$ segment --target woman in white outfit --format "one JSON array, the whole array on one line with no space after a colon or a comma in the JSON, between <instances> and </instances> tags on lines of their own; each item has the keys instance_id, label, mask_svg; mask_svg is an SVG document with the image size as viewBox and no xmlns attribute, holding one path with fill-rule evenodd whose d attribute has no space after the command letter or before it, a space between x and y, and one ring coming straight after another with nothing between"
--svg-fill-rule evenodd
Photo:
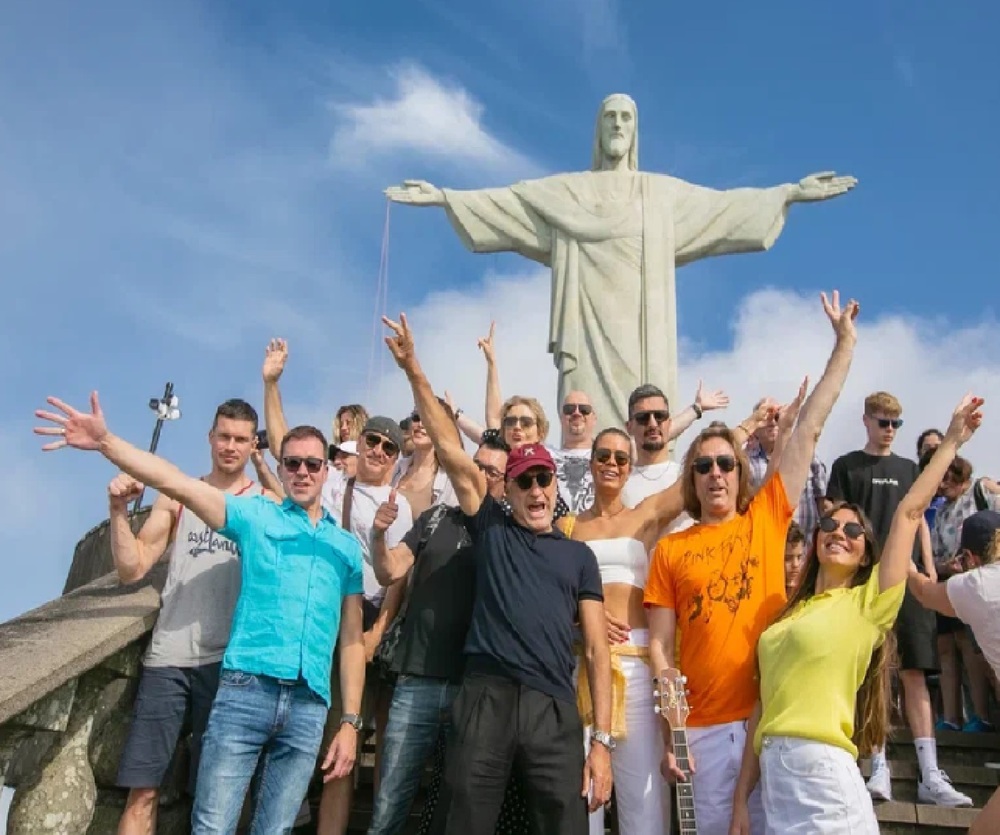
<instances>
[{"instance_id":1,"label":"woman in white outfit","mask_svg":"<svg viewBox=\"0 0 1000 835\"><path fill-rule=\"evenodd\" d=\"M648 553L655 545L659 531L672 522L683 510L680 482L628 509L622 504L621 493L631 471L631 438L620 429L605 429L594 440L590 464L595 486L595 499L592 507L578 516L563 518L563 531L573 539L587 542L597 557L602 576L612 657L613 709L612 736L615 741L612 763L620 832L630 835L663 835L670 831L670 801L659 769L663 754L662 722L654 711L651 681L653 676L648 664L648 633L643 594L648 568ZM579 667L578 695L585 724L590 709L584 664ZM590 815L590 835L603 835L605 829L603 808Z\"/></svg>"},{"instance_id":2,"label":"woman in white outfit","mask_svg":"<svg viewBox=\"0 0 1000 835\"><path fill-rule=\"evenodd\" d=\"M735 790L731 834L750 835L749 795L760 779L767 833L777 835L877 834L879 830L871 800L855 760L884 745L889 719L889 669L893 646L891 629L902 601L915 538L925 510L961 444L969 439L979 424L981 400L968 396L958 405L942 445L897 507L881 558L868 521L858 506L838 502L823 517L813 536L813 546L796 593L758 642L760 699L750 720L741 771Z\"/></svg>"}]
</instances>

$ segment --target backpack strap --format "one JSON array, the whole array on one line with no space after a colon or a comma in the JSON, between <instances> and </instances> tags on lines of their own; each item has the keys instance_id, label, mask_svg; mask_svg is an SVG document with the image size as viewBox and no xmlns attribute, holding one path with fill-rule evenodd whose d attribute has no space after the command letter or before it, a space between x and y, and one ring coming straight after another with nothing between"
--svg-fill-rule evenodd
<instances>
[{"instance_id":1,"label":"backpack strap","mask_svg":"<svg viewBox=\"0 0 1000 835\"><path fill-rule=\"evenodd\" d=\"M343 501L342 510L341 524L344 530L351 532L351 514L355 481L355 477L348 478Z\"/></svg>"}]
</instances>

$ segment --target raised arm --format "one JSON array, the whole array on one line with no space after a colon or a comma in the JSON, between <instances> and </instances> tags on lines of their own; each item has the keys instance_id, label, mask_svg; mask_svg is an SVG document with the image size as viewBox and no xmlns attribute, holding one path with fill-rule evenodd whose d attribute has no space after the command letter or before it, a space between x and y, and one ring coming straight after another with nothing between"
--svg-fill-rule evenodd
<instances>
[{"instance_id":1,"label":"raised arm","mask_svg":"<svg viewBox=\"0 0 1000 835\"><path fill-rule=\"evenodd\" d=\"M288 431L288 426L284 413L278 382L283 371L288 357L288 348L285 339L273 338L267 346L262 371L264 386L264 404L265 426L268 438L268 445L276 459L280 454L281 443Z\"/></svg>"},{"instance_id":2,"label":"raised arm","mask_svg":"<svg viewBox=\"0 0 1000 835\"><path fill-rule=\"evenodd\" d=\"M468 515L476 515L486 494L486 480L473 459L465 450L455 424L435 395L416 357L413 336L404 313L398 323L383 316L383 323L392 330L394 335L386 338L386 343L397 364L407 376L413 393L415 406L421 416L422 424L432 442L439 461L449 478L463 512Z\"/></svg>"},{"instance_id":3,"label":"raised arm","mask_svg":"<svg viewBox=\"0 0 1000 835\"><path fill-rule=\"evenodd\" d=\"M712 410L726 408L729 404L729 398L725 391L719 390L708 392L704 391L702 382L700 379L693 403L671 418L670 430L667 441L672 441L685 432L694 422L702 417L704 412Z\"/></svg>"},{"instance_id":4,"label":"raised arm","mask_svg":"<svg viewBox=\"0 0 1000 835\"><path fill-rule=\"evenodd\" d=\"M798 422L781 457L778 467L787 496L793 504L797 502L804 488L819 437L826 421L839 396L851 365L857 337L855 323L859 310L858 302L851 300L841 310L838 290L834 290L830 301L824 292L821 297L824 310L833 327L836 337L835 344L819 382L802 407Z\"/></svg>"},{"instance_id":5,"label":"raised arm","mask_svg":"<svg viewBox=\"0 0 1000 835\"><path fill-rule=\"evenodd\" d=\"M479 339L477 344L482 351L487 364L487 376L485 410L486 428L501 429L501 415L503 400L494 348L495 322L491 322L489 333L487 337Z\"/></svg>"},{"instance_id":6,"label":"raised arm","mask_svg":"<svg viewBox=\"0 0 1000 835\"><path fill-rule=\"evenodd\" d=\"M173 500L162 494L158 496L145 522L137 535L133 533L128 512L128 505L141 494L143 485L129 475L121 473L112 480L108 487L110 544L114 564L121 583L128 584L140 581L163 556L170 542L179 505Z\"/></svg>"},{"instance_id":7,"label":"raised arm","mask_svg":"<svg viewBox=\"0 0 1000 835\"><path fill-rule=\"evenodd\" d=\"M214 529L223 527L226 520L225 494L202 480L188 476L168 461L134 446L108 431L96 391L91 393L91 414L78 411L56 397L47 397L47 402L62 414L45 410L37 410L35 415L56 425L35 428L34 433L45 436L55 436L60 439L43 445L43 451L54 451L67 446L88 451L98 451L121 470L141 482L185 506Z\"/></svg>"},{"instance_id":8,"label":"raised arm","mask_svg":"<svg viewBox=\"0 0 1000 835\"><path fill-rule=\"evenodd\" d=\"M982 398L966 395L956 408L942 442L931 459L901 501L895 511L879 565L879 588L884 590L906 580L912 560L914 540L924 518L924 512L937 491L946 472L961 447L975 432L982 420L980 408L984 402Z\"/></svg>"}]
</instances>

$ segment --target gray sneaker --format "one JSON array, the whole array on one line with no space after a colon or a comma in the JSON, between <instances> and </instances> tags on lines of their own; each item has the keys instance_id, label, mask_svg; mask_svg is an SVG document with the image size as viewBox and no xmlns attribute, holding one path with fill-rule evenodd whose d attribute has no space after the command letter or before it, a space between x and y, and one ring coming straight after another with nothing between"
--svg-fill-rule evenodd
<instances>
[{"instance_id":1,"label":"gray sneaker","mask_svg":"<svg viewBox=\"0 0 1000 835\"><path fill-rule=\"evenodd\" d=\"M930 774L926 782L922 779L918 783L918 802L947 807L971 807L975 804L971 798L958 791L942 776L940 771L934 770Z\"/></svg>"},{"instance_id":2,"label":"gray sneaker","mask_svg":"<svg viewBox=\"0 0 1000 835\"><path fill-rule=\"evenodd\" d=\"M892 799L891 784L891 775L887 764L873 765L872 773L867 782L867 789L873 800L882 801L889 801Z\"/></svg>"}]
</instances>

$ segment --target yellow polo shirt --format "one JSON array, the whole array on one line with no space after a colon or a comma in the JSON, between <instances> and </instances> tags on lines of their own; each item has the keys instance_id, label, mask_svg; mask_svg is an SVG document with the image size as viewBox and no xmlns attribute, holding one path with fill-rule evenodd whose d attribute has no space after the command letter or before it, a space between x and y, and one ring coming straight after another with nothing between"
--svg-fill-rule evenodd
<instances>
[{"instance_id":1,"label":"yellow polo shirt","mask_svg":"<svg viewBox=\"0 0 1000 835\"><path fill-rule=\"evenodd\" d=\"M893 624L903 599L906 581L880 593L877 566L865 584L849 589L838 589L815 596L796 607L790 615L763 631L758 646L762 716L753 742L759 755L764 736L783 736L808 739L840 747L857 757L858 751L852 741L857 691L862 683L873 653Z\"/></svg>"}]
</instances>

